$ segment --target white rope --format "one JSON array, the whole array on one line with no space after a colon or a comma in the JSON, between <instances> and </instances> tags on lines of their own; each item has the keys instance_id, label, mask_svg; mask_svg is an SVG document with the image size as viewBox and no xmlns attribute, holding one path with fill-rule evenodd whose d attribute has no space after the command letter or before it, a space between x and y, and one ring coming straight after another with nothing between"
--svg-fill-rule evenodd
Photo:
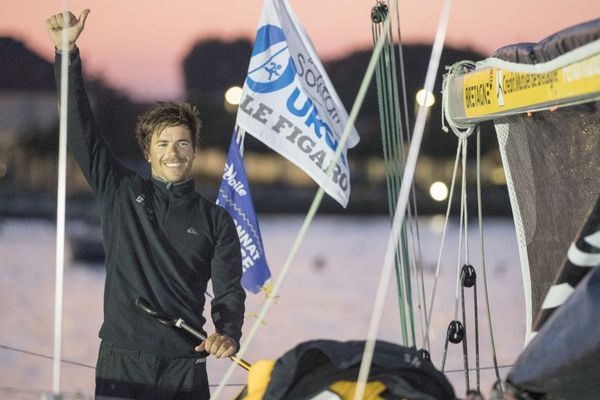
<instances>
[{"instance_id":1,"label":"white rope","mask_svg":"<svg viewBox=\"0 0 600 400\"><path fill-rule=\"evenodd\" d=\"M439 281L439 275L441 268L441 262L449 220L454 193L458 168L461 152L462 142L458 141L457 151L452 176L448 203L442 232L442 236L437 260L436 269L429 308L426 328L426 341L429 342L429 333L434 304L435 302L435 297L437 293L437 285Z\"/></svg>"},{"instance_id":2,"label":"white rope","mask_svg":"<svg viewBox=\"0 0 600 400\"><path fill-rule=\"evenodd\" d=\"M61 68L60 103L59 136L57 207L56 250L55 269L55 309L54 332L53 372L52 387L53 393L58 396L60 392L62 337L62 318L64 267L65 241L65 224L66 192L67 148L66 140L67 136L68 72L68 66L69 60L67 27L69 4L69 0L63 0L63 24L61 50L62 48Z\"/></svg>"},{"instance_id":3,"label":"white rope","mask_svg":"<svg viewBox=\"0 0 600 400\"><path fill-rule=\"evenodd\" d=\"M264 303L251 329L242 342L240 349L237 355L240 359L244 357L258 330L263 324L265 317L277 296L294 259L310 225L316 213L324 195L324 187L320 185L314 199L283 266L275 282L271 293ZM374 73L381 52L387 35L383 35L379 39L375 47L355 100L342 134L338 146L327 171L326 182L332 177L334 168L341 155L342 151L351 132L365 97ZM226 372L215 392L211 397L213 400L217 400L225 386L230 379L236 367L233 362Z\"/></svg>"},{"instance_id":4,"label":"white rope","mask_svg":"<svg viewBox=\"0 0 600 400\"><path fill-rule=\"evenodd\" d=\"M461 175L460 215L459 218L458 238L456 266L456 275L454 314L454 320L459 322L459 304L461 300L464 302L462 287L461 282L462 272L461 253L462 243L464 238L466 247L467 212L466 205L466 169L467 147L467 136L464 135L459 138L460 157L462 166ZM448 346L447 348L448 339L446 339L446 343L443 354L441 366L441 371L444 372ZM463 316L462 326L466 328L466 323ZM455 184L455 176L454 175L452 184ZM467 376L467 390L468 388L468 374ZM466 340L466 331L465 336L464 340Z\"/></svg>"},{"instance_id":5,"label":"white rope","mask_svg":"<svg viewBox=\"0 0 600 400\"><path fill-rule=\"evenodd\" d=\"M469 216L467 198L467 181L466 177L467 167L468 141L466 136L461 139L463 142L463 174L462 193L463 221L464 249L465 253L463 262L459 264L457 269L458 275L458 283L461 287L462 317L463 328L465 329L463 341L463 354L465 366L465 388L470 389L469 379L468 358L467 333L467 325L465 307L465 299L463 279L462 266L469 264L469 253L468 222Z\"/></svg>"},{"instance_id":6,"label":"white rope","mask_svg":"<svg viewBox=\"0 0 600 400\"><path fill-rule=\"evenodd\" d=\"M466 192L466 170L467 148L467 135L459 137L457 158L459 153L462 166L461 171L461 182L460 209L458 233L458 239L456 259L455 290L454 316L453 320L459 321L459 306L462 296L461 284L462 272L461 253L463 238L465 241L465 246L468 254L468 248L466 244L467 239L466 235L467 225ZM445 346L441 366L442 373L444 371L447 352L447 346ZM456 174L456 169L452 182L452 186L455 186ZM446 218L449 219L450 204L449 204ZM466 321L462 320L463 326L466 326ZM440 248L440 256L442 250ZM455 169L457 164L456 162Z\"/></svg>"},{"instance_id":7,"label":"white rope","mask_svg":"<svg viewBox=\"0 0 600 400\"><path fill-rule=\"evenodd\" d=\"M481 155L480 130L478 127L477 134L477 190L478 212L479 235L481 259L481 268L483 277L484 293L487 315L488 327L490 334L490 340L494 365L496 374L496 378L499 383L501 392L502 390L502 383L499 375L497 357L493 329L491 310L489 298L486 269L484 245L483 220L482 213L481 179Z\"/></svg>"},{"instance_id":8,"label":"white rope","mask_svg":"<svg viewBox=\"0 0 600 400\"><path fill-rule=\"evenodd\" d=\"M412 223L409 223L409 229L410 239L412 246L412 257L410 258L412 270L415 277L415 285L417 296L417 306L419 317L420 338L422 342L422 347L428 351L430 351L430 346L426 336L427 308L422 259L418 221L418 215L416 211L416 203L414 196L414 187L413 190L413 203L415 206L414 214L409 213L409 218L412 218Z\"/></svg>"},{"instance_id":9,"label":"white rope","mask_svg":"<svg viewBox=\"0 0 600 400\"><path fill-rule=\"evenodd\" d=\"M465 253L464 258L464 264L470 264L469 259L469 249L468 226L469 214L467 198L467 178L466 180L467 166L468 142L465 136L463 147L463 183L462 190L463 196L464 218L464 237L465 239L464 244L465 248L464 249Z\"/></svg>"},{"instance_id":10,"label":"white rope","mask_svg":"<svg viewBox=\"0 0 600 400\"><path fill-rule=\"evenodd\" d=\"M390 237L388 241L382 272L380 278L371 320L368 332L357 382L357 386L354 399L359 400L363 397L369 373L382 314L389 281L390 273L393 268L395 248L406 211L420 147L427 116L428 108L420 106L418 112L413 135L413 140L410 147L404 172ZM429 93L433 93L434 86L445 39L452 4L452 0L445 0L442 9L429 63L424 86ZM397 0L391 3L394 11L397 6Z\"/></svg>"},{"instance_id":11,"label":"white rope","mask_svg":"<svg viewBox=\"0 0 600 400\"><path fill-rule=\"evenodd\" d=\"M458 161L463 161L463 157L465 142L461 139L458 141L457 152L451 186L450 196L447 211L442 241L438 258L438 266L436 272L436 281L433 289L431 306L433 307L433 302L437 287L437 282L439 270L441 263L441 259L447 226L449 221L449 217L451 209L451 205L454 189L456 184ZM455 287L454 320L458 320L458 312L459 294L460 288L459 284L460 270L460 252L462 237L463 214L464 210L463 205L462 187L461 186L460 203L460 209L458 235L458 247L456 266L456 283ZM448 346L447 347L448 341L447 338L442 358L441 367L441 371L444 372ZM464 165L461 172L461 182L464 177ZM431 309L429 316L432 316L433 312Z\"/></svg>"},{"instance_id":12,"label":"white rope","mask_svg":"<svg viewBox=\"0 0 600 400\"><path fill-rule=\"evenodd\" d=\"M471 61L466 60L455 63L450 68L449 66L448 71L443 80L442 91L443 95L442 100L442 129L445 133L449 131L445 124L446 121L454 134L458 137L469 136L474 132L475 126L474 124L462 124L452 119L449 112L449 104L451 100L450 90L453 88L452 83L454 79L457 75L463 75L475 68L475 63Z\"/></svg>"},{"instance_id":13,"label":"white rope","mask_svg":"<svg viewBox=\"0 0 600 400\"><path fill-rule=\"evenodd\" d=\"M466 190L466 149L467 145L465 136L460 138L461 146L461 162L462 166L461 173L461 194L460 209L459 228L458 230L459 234L458 238L456 270L455 306L454 320L458 320L459 295L461 283L460 284L461 268L461 253L462 243L464 235L466 207L465 208L466 196L465 198Z\"/></svg>"}]
</instances>

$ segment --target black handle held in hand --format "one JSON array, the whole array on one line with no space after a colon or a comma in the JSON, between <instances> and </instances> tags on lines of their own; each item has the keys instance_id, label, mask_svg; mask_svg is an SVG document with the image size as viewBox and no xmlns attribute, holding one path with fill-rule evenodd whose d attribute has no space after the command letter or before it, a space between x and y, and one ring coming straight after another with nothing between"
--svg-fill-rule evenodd
<instances>
[{"instance_id":1,"label":"black handle held in hand","mask_svg":"<svg viewBox=\"0 0 600 400\"><path fill-rule=\"evenodd\" d=\"M185 330L186 332L203 341L207 340L206 336L201 333L186 323L183 319L172 317L152 307L147 300L139 296L135 301L136 307L146 314L164 325ZM250 370L251 364L244 360L233 355L228 357L240 366L246 370Z\"/></svg>"}]
</instances>

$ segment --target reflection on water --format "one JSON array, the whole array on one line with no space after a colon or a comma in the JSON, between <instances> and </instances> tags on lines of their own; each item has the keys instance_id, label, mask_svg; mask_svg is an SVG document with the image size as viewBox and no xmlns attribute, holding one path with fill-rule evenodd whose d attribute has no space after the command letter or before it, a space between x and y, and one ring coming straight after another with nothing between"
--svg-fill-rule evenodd
<instances>
[{"instance_id":1,"label":"reflection on water","mask_svg":"<svg viewBox=\"0 0 600 400\"><path fill-rule=\"evenodd\" d=\"M280 298L272 309L245 358L251 362L263 358L276 358L300 342L317 338L344 340L365 338L389 232L389 221L378 217L320 217L313 223L283 286ZM52 386L52 361L33 354L26 354L11 349L21 349L40 355L53 355L54 263L55 229L53 224L46 222L7 220L0 230L0 371L0 398L21 399L37 399ZM99 342L97 335L101 322L104 269L98 265L90 265L69 259L65 271L64 285L63 358L84 365L62 364L62 390L71 398L92 398L94 383L94 366ZM489 221L486 227L486 257L497 352L500 365L512 363L523 344L524 326L523 296L514 229L510 221L498 219ZM454 310L457 227L452 225L447 237L432 324L431 345L433 361L440 363L447 324L454 318ZM283 263L303 220L295 216L268 216L260 219L268 260L275 277ZM426 218L421 221L420 234L427 292L430 297L441 234L437 218ZM390 286L379 337L400 344L400 326L395 288ZM489 338L483 305L480 300L481 366L492 365ZM446 370L462 369L462 345L450 348ZM229 365L227 360L214 360L209 363L211 381L216 384ZM477 229L470 233L471 263L478 268L479 250ZM464 373L450 372L449 376L458 394L464 393ZM495 378L492 370L483 372L482 389L487 393ZM261 297L250 295L246 306L250 313L260 306ZM242 370L236 372L230 383L242 383L246 380ZM231 387L224 398L232 398L240 387ZM249 316L244 327L249 328L254 321Z\"/></svg>"}]
</instances>

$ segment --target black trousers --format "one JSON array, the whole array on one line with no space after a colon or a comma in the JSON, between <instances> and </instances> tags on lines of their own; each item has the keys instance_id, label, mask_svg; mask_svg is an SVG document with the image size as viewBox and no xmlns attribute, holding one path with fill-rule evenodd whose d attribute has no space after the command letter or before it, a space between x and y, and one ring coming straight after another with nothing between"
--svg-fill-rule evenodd
<instances>
[{"instance_id":1,"label":"black trousers","mask_svg":"<svg viewBox=\"0 0 600 400\"><path fill-rule=\"evenodd\" d=\"M121 399L158 400L202 400L210 398L205 359L185 358L163 358L139 351L125 349L102 341L100 348L96 369L96 399L100 400Z\"/></svg>"}]
</instances>

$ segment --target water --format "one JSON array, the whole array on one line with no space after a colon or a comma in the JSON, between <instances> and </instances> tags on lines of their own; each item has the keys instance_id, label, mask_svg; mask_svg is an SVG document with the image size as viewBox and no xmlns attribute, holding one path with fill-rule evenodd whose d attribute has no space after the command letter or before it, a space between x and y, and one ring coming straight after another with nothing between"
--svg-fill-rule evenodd
<instances>
[{"instance_id":1,"label":"water","mask_svg":"<svg viewBox=\"0 0 600 400\"><path fill-rule=\"evenodd\" d=\"M383 217L318 217L312 225L286 280L279 299L273 307L245 358L250 362L266 358L275 359L300 342L317 338L341 340L365 339L389 233L389 223ZM53 354L53 342L55 226L49 222L7 220L0 227L0 384L0 399L38 399L52 387L52 361L39 356ZM101 322L104 269L98 265L89 265L68 261L65 271L64 286L63 358L83 365L63 363L61 389L67 398L93 398L95 360L99 343L97 335ZM486 223L485 249L496 347L500 366L513 363L522 347L524 334L524 316L523 295L514 228L511 221L493 218ZM455 282L457 259L457 226L453 224L447 236L432 322L431 347L433 360L439 367L447 325L454 317ZM295 216L263 216L260 222L269 262L275 277L283 262L304 219ZM427 296L430 296L441 235L439 218L423 218L420 223ZM400 344L401 334L395 285L390 285L379 338ZM481 349L480 364L485 367L493 365L483 297L479 298ZM462 345L451 345L445 370L463 369ZM213 360L209 362L210 381L216 384L229 366L230 360ZM474 227L469 233L471 262L479 269L478 230ZM464 372L448 372L458 396L464 395ZM495 380L493 370L482 372L482 389L486 394ZM262 296L250 295L247 306L249 312L258 310ZM239 368L229 384L245 383L245 372ZM231 386L222 398L232 398L242 387ZM470 337L470 367L475 365L473 341ZM483 294L483 280L478 279L478 292ZM248 317L244 328L249 328L255 320ZM475 385L475 374L471 373L471 386ZM35 353L27 354L12 348ZM509 369L502 369L503 377ZM472 315L472 304L467 311Z\"/></svg>"}]
</instances>

